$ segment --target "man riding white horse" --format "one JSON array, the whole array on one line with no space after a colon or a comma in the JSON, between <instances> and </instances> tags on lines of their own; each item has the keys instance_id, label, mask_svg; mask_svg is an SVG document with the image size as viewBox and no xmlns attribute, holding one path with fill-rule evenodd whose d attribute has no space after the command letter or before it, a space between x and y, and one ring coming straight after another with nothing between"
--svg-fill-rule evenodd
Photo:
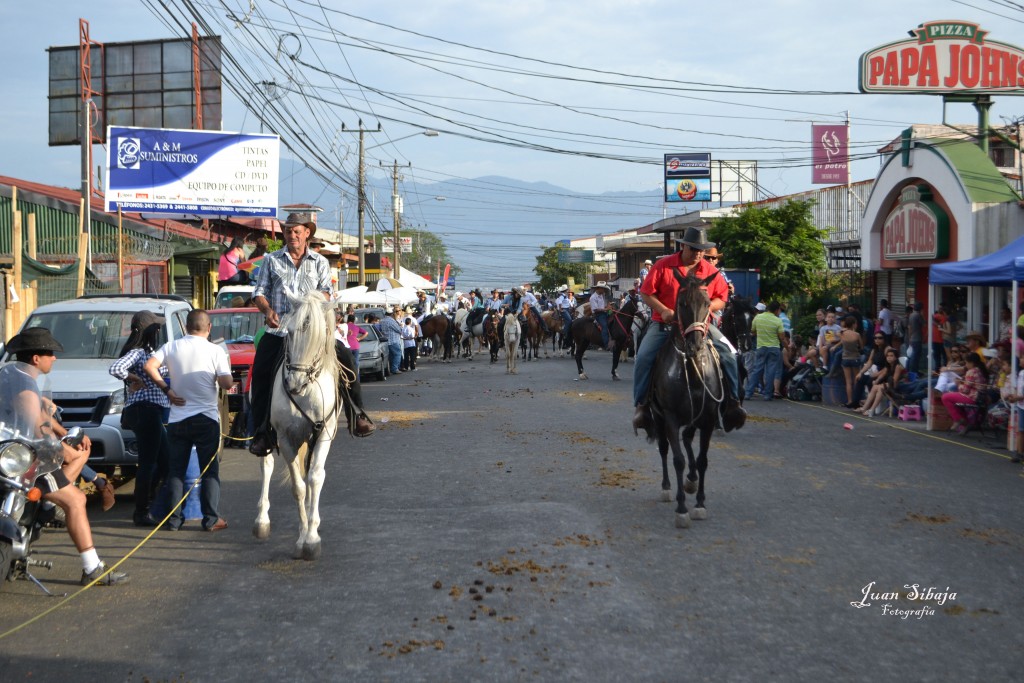
<instances>
[{"instance_id":1,"label":"man riding white horse","mask_svg":"<svg viewBox=\"0 0 1024 683\"><path fill-rule=\"evenodd\" d=\"M648 392L652 371L658 352L672 337L672 325L675 321L675 306L679 285L676 274L683 276L691 273L700 280L716 274L707 287L712 313L725 307L729 292L724 278L714 265L703 258L703 253L716 245L708 242L704 228L691 227L686 230L683 237L676 240L680 247L678 252L660 259L653 266L641 287L641 296L651 309L653 321L635 355L634 380L634 401L636 408L633 424L635 430L644 429L652 425L648 402ZM726 431L741 428L747 416L739 403L739 380L736 356L722 334L715 325L708 325L708 333L718 354L725 378L728 391L724 403L722 426Z\"/></svg>"},{"instance_id":2,"label":"man riding white horse","mask_svg":"<svg viewBox=\"0 0 1024 683\"><path fill-rule=\"evenodd\" d=\"M315 235L316 225L310 213L291 213L283 225L285 248L265 255L253 294L253 303L266 318L267 329L256 349L251 372L251 409L256 432L249 451L258 456L266 456L275 447L275 437L269 423L271 395L275 376L283 355L288 330L280 326L282 317L292 309L287 293L297 297L312 291L320 291L327 301L332 295L331 272L326 258L308 248L308 241ZM374 431L374 426L363 410L358 375L351 352L339 342L337 346L338 360L357 377L348 390L357 415L356 436L366 436Z\"/></svg>"}]
</instances>

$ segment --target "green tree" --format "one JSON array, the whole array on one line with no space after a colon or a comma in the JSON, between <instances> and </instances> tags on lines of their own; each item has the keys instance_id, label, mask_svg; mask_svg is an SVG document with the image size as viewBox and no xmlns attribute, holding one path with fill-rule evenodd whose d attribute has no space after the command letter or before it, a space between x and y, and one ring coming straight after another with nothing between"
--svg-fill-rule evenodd
<instances>
[{"instance_id":1,"label":"green tree","mask_svg":"<svg viewBox=\"0 0 1024 683\"><path fill-rule=\"evenodd\" d=\"M591 272L591 264L585 263L564 263L559 261L559 252L578 252L583 250L579 248L569 248L557 246L547 247L541 244L542 254L536 257L537 263L534 270L538 278L537 286L542 290L552 291L562 284L566 284L571 276L577 284L585 283L587 275Z\"/></svg>"},{"instance_id":2,"label":"green tree","mask_svg":"<svg viewBox=\"0 0 1024 683\"><path fill-rule=\"evenodd\" d=\"M785 300L799 293L806 293L815 288L826 266L824 240L828 232L815 226L811 212L813 201L791 201L777 208L747 207L736 215L717 219L708 233L710 239L718 244L725 255L725 266L732 268L759 269L761 274L760 286L763 300Z\"/></svg>"}]
</instances>

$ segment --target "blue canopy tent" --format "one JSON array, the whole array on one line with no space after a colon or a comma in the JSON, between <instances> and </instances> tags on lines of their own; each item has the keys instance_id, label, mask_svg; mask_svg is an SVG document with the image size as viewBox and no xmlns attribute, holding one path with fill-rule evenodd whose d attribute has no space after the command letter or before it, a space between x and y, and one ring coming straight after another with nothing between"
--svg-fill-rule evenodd
<instances>
[{"instance_id":1,"label":"blue canopy tent","mask_svg":"<svg viewBox=\"0 0 1024 683\"><path fill-rule=\"evenodd\" d=\"M930 301L936 301L936 286L973 286L1008 287L1012 289L1012 309L1015 316L1019 310L1019 283L1024 281L1024 237L1020 237L996 252L960 262L951 262L932 265L929 269ZM1017 367L1017 344L1011 344L1011 368ZM1015 448L1016 436L1011 422L1010 449ZM933 372L931 355L929 352L929 377ZM932 326L929 324L929 348L932 341ZM990 344L992 333L995 327L990 326ZM930 414L928 428L932 428ZM1016 417L1016 410L1011 414Z\"/></svg>"},{"instance_id":2,"label":"blue canopy tent","mask_svg":"<svg viewBox=\"0 0 1024 683\"><path fill-rule=\"evenodd\" d=\"M1021 237L996 252L964 261L935 264L929 268L929 284L935 286L993 286L1012 287L1013 283L1024 281L1024 237Z\"/></svg>"}]
</instances>

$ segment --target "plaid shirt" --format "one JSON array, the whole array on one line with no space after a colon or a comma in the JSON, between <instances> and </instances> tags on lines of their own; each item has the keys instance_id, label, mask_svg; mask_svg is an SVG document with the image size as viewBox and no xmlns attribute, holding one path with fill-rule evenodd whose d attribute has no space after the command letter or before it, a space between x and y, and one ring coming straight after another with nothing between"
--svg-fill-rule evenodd
<instances>
[{"instance_id":1,"label":"plaid shirt","mask_svg":"<svg viewBox=\"0 0 1024 683\"><path fill-rule=\"evenodd\" d=\"M292 309L286 293L290 292L293 296L300 296L312 291L319 291L332 295L331 274L329 264L326 258L308 249L296 268L286 248L265 255L258 276L252 298L261 296L266 298L271 308L282 318ZM267 328L265 333L284 337L288 332L284 326L277 328Z\"/></svg>"},{"instance_id":2,"label":"plaid shirt","mask_svg":"<svg viewBox=\"0 0 1024 683\"><path fill-rule=\"evenodd\" d=\"M144 371L144 367L151 355L145 348L137 348L130 351L113 363L108 372L119 379L125 380L130 373L134 374L143 379L144 387L138 391L134 392L126 391L126 407L135 403L148 402L165 407L169 407L169 401L163 392L149 377ZM161 374L166 376L166 368L161 368Z\"/></svg>"},{"instance_id":3,"label":"plaid shirt","mask_svg":"<svg viewBox=\"0 0 1024 683\"><path fill-rule=\"evenodd\" d=\"M402 345L402 325L391 316L386 316L382 322L383 330L387 338L389 344L396 344L400 346Z\"/></svg>"}]
</instances>

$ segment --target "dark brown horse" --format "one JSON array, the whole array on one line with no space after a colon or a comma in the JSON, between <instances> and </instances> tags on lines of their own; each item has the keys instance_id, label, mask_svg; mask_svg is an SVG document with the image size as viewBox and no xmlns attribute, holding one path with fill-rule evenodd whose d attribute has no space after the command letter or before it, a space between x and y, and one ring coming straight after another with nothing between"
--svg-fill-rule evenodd
<instances>
[{"instance_id":1,"label":"dark brown horse","mask_svg":"<svg viewBox=\"0 0 1024 683\"><path fill-rule=\"evenodd\" d=\"M647 434L649 441L657 440L663 468L662 500L671 501L671 486L667 465L667 452L671 448L677 484L676 527L687 528L691 519L702 520L707 518L704 488L708 449L713 432L717 424L720 405L724 398L725 385L717 358L708 339L710 300L704 288L718 273L701 280L689 273L685 278L673 272L680 284L675 305L675 321L671 338L660 350L652 370L650 403L654 426ZM700 455L695 460L691 441L699 429L700 433ZM696 493L696 507L688 512L685 502L685 493ZM689 468L684 482L684 466ZM685 461L682 452L683 446L686 452Z\"/></svg>"},{"instance_id":2,"label":"dark brown horse","mask_svg":"<svg viewBox=\"0 0 1024 683\"><path fill-rule=\"evenodd\" d=\"M545 327L544 323L537 315L535 310L530 306L524 305L523 312L526 322L523 326L522 335L526 342L527 346L526 360L535 360L539 358L538 352L543 340Z\"/></svg>"},{"instance_id":3,"label":"dark brown horse","mask_svg":"<svg viewBox=\"0 0 1024 683\"><path fill-rule=\"evenodd\" d=\"M490 352L491 363L496 363L498 356L498 352L502 344L502 340L499 334L499 323L502 317L495 313L490 313L485 316L483 324L484 332L484 341Z\"/></svg>"},{"instance_id":4,"label":"dark brown horse","mask_svg":"<svg viewBox=\"0 0 1024 683\"><path fill-rule=\"evenodd\" d=\"M609 342L612 354L612 380L619 380L617 369L620 358L619 350L626 348L629 342L633 317L637 310L637 304L633 296L628 296L620 310L613 312L608 316L609 334ZM600 348L603 343L601 332L593 317L588 315L574 320L570 328L575 347L575 358L580 380L589 379L584 371L582 361L584 354L591 345Z\"/></svg>"},{"instance_id":5,"label":"dark brown horse","mask_svg":"<svg viewBox=\"0 0 1024 683\"><path fill-rule=\"evenodd\" d=\"M443 362L450 362L453 354L453 345L452 326L446 315L436 314L425 318L420 325L423 339L430 339L432 348L430 357L433 361L439 359Z\"/></svg>"}]
</instances>

